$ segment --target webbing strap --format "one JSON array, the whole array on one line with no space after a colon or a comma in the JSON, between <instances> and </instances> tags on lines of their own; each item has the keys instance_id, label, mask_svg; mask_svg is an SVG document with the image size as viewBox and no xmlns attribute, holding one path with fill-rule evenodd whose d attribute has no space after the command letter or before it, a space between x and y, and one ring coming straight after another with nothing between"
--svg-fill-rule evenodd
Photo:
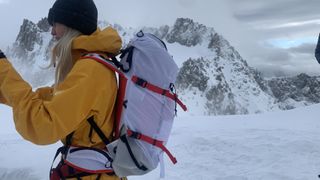
<instances>
[{"instance_id":1,"label":"webbing strap","mask_svg":"<svg viewBox=\"0 0 320 180\"><path fill-rule=\"evenodd\" d=\"M124 100L126 91L127 82L127 78L123 76L119 76L119 86L116 100L116 104L115 109L116 107L115 114L114 131L114 135L115 139L119 138L120 136L120 130L121 122L123 107L127 105L123 103L126 101Z\"/></svg>"},{"instance_id":2,"label":"webbing strap","mask_svg":"<svg viewBox=\"0 0 320 180\"><path fill-rule=\"evenodd\" d=\"M98 135L105 144L106 145L110 143L110 142L103 132L98 126L95 122L94 120L94 116L92 116L87 119L88 122Z\"/></svg>"},{"instance_id":3,"label":"webbing strap","mask_svg":"<svg viewBox=\"0 0 320 180\"><path fill-rule=\"evenodd\" d=\"M67 147L63 146L59 148L58 148L55 155L50 168L49 179L51 180L53 176L53 165L56 159L61 152L65 151L65 148ZM60 174L59 175L60 177Z\"/></svg>"},{"instance_id":4,"label":"webbing strap","mask_svg":"<svg viewBox=\"0 0 320 180\"><path fill-rule=\"evenodd\" d=\"M72 139L74 132L72 132L66 136L66 146L70 146L72 142Z\"/></svg>"},{"instance_id":5,"label":"webbing strap","mask_svg":"<svg viewBox=\"0 0 320 180\"><path fill-rule=\"evenodd\" d=\"M120 140L126 145L127 149L132 160L136 166L138 168L143 171L147 171L149 169L147 168L142 164L141 166L138 161L135 157L130 146L128 141L126 137L126 135L122 135L121 137L120 135Z\"/></svg>"},{"instance_id":6,"label":"webbing strap","mask_svg":"<svg viewBox=\"0 0 320 180\"><path fill-rule=\"evenodd\" d=\"M152 138L143 134L136 132L133 131L129 129L127 129L127 135L130 137L144 141L159 148L165 152L173 163L174 164L178 163L177 162L176 158L172 155L168 149L164 146L163 141L160 141Z\"/></svg>"},{"instance_id":7,"label":"webbing strap","mask_svg":"<svg viewBox=\"0 0 320 180\"><path fill-rule=\"evenodd\" d=\"M169 91L170 90L163 89L146 81L143 79L136 76L132 76L131 80L136 84L140 86L158 94L160 94L169 98L173 100L179 104L181 108L185 111L187 111L187 107L184 105L180 99L178 99L177 94L174 94Z\"/></svg>"}]
</instances>

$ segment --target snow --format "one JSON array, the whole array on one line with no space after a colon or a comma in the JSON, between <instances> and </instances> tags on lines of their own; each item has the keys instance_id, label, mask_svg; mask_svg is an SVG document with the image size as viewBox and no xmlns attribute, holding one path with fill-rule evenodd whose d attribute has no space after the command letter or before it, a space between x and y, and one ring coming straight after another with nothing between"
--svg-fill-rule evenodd
<instances>
[{"instance_id":1,"label":"snow","mask_svg":"<svg viewBox=\"0 0 320 180\"><path fill-rule=\"evenodd\" d=\"M166 173L165 179L170 180L198 179L229 180L309 180L318 179L317 176L320 171L320 110L320 104L299 108L292 110L250 115L216 116L190 116L186 113L180 113L176 119L170 139L167 145L168 149L177 157L178 163L174 166L166 155L164 158ZM14 128L11 111L9 107L1 105L0 110L0 179L6 180L11 179L39 180L48 179L48 173L56 148L60 146L60 143L47 146L38 146L24 140L17 133ZM131 180L149 179L154 180L159 179L160 173L159 168L146 175L130 177Z\"/></svg>"},{"instance_id":2,"label":"snow","mask_svg":"<svg viewBox=\"0 0 320 180\"><path fill-rule=\"evenodd\" d=\"M169 51L173 56L173 58L180 69L180 67L182 67L183 62L191 58L192 59L196 59L200 57L213 57L215 56L215 52L211 51L207 48L207 45L203 43L203 44L191 47L183 46L177 43L168 43L166 40L165 42ZM181 52L179 53L176 52Z\"/></svg>"}]
</instances>

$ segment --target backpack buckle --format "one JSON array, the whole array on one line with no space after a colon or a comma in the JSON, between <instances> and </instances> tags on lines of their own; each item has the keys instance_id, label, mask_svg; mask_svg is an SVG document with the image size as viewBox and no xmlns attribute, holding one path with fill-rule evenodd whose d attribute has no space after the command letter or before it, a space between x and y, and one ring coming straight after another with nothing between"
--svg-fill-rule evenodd
<instances>
[{"instance_id":1,"label":"backpack buckle","mask_svg":"<svg viewBox=\"0 0 320 180\"><path fill-rule=\"evenodd\" d=\"M129 129L127 129L127 133L128 137L135 138L136 139L140 139L141 137L141 133L136 132Z\"/></svg>"},{"instance_id":2,"label":"backpack buckle","mask_svg":"<svg viewBox=\"0 0 320 180\"><path fill-rule=\"evenodd\" d=\"M147 86L148 82L145 80L141 78L136 77L134 80L135 83L140 86L144 88Z\"/></svg>"},{"instance_id":3,"label":"backpack buckle","mask_svg":"<svg viewBox=\"0 0 320 180\"><path fill-rule=\"evenodd\" d=\"M143 37L144 35L143 31L141 30L135 35L138 37Z\"/></svg>"}]
</instances>

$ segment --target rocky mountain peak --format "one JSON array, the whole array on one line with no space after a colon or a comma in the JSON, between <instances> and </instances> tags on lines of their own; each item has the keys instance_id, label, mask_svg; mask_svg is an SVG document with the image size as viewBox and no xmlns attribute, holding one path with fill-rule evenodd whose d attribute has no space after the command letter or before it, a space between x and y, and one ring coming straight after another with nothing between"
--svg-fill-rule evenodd
<instances>
[{"instance_id":1,"label":"rocky mountain peak","mask_svg":"<svg viewBox=\"0 0 320 180\"><path fill-rule=\"evenodd\" d=\"M207 33L208 30L206 26L202 24L195 22L191 19L187 18L178 18L172 28L171 32L167 35L166 39L169 43L173 43L176 42L180 44L188 47L195 46L198 44L200 44L204 41L204 37Z\"/></svg>"},{"instance_id":2,"label":"rocky mountain peak","mask_svg":"<svg viewBox=\"0 0 320 180\"><path fill-rule=\"evenodd\" d=\"M208 80L210 79L207 74L206 70L208 65L206 61L202 58L194 59L189 58L188 60L184 62L182 67L180 69L179 73L177 77L177 87L180 89L186 89L192 87L196 88L201 91L203 92L207 88Z\"/></svg>"},{"instance_id":3,"label":"rocky mountain peak","mask_svg":"<svg viewBox=\"0 0 320 180\"><path fill-rule=\"evenodd\" d=\"M216 115L257 113L283 109L289 109L304 105L314 104L320 102L320 77L311 77L305 74L301 74L296 77L265 80L258 71L250 67L240 54L223 36L219 34L211 27L207 27L204 25L187 18L178 18L173 26L165 25L158 28L152 27L143 27L138 29L123 27L120 25L113 25L106 23L99 26L103 28L110 25L117 29L125 44L141 29L145 32L153 33L167 43L169 51L180 63L180 71L178 75L176 85L179 96L186 104L190 106L189 113L192 115ZM13 64L21 70L23 76L36 87L53 79L48 75L48 71L35 67L35 65L47 64L52 44L52 38L50 34L50 27L46 18L42 18L37 24L25 19L22 24L15 43L10 48L7 56L13 59Z\"/></svg>"},{"instance_id":4,"label":"rocky mountain peak","mask_svg":"<svg viewBox=\"0 0 320 180\"><path fill-rule=\"evenodd\" d=\"M303 105L308 105L316 103L320 103L320 77L312 77L304 73L298 75L293 77L277 78L272 79L267 81L269 87L281 106L282 109L291 109ZM293 105L288 102L296 102L296 105Z\"/></svg>"},{"instance_id":5,"label":"rocky mountain peak","mask_svg":"<svg viewBox=\"0 0 320 180\"><path fill-rule=\"evenodd\" d=\"M37 24L38 28L43 32L49 32L51 27L49 23L48 24L48 19L46 18L42 18Z\"/></svg>"},{"instance_id":6,"label":"rocky mountain peak","mask_svg":"<svg viewBox=\"0 0 320 180\"><path fill-rule=\"evenodd\" d=\"M11 48L11 52L8 52L11 57L20 58L24 59L24 60L29 62L29 61L33 62L36 55L40 53L39 49L44 48L46 52L45 57L48 57L47 53L49 49L47 46L48 46L48 41L52 40L51 36L49 33L50 29L50 25L48 23L47 18L43 18L37 23L35 23L27 19L24 19L22 25L20 26L20 30L18 34L15 42Z\"/></svg>"},{"instance_id":7,"label":"rocky mountain peak","mask_svg":"<svg viewBox=\"0 0 320 180\"><path fill-rule=\"evenodd\" d=\"M20 26L20 30L18 35L16 39L16 45L20 47L22 51L32 51L34 48L34 44L37 43L41 43L41 40L38 33L39 32L39 28L36 24L29 20L25 19L24 18L22 25Z\"/></svg>"}]
</instances>

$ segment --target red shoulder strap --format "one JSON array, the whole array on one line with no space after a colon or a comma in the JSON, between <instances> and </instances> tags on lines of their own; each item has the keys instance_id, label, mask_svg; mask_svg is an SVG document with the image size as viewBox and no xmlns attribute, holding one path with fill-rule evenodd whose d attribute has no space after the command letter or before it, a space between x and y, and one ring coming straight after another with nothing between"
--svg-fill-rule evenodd
<instances>
[{"instance_id":1,"label":"red shoulder strap","mask_svg":"<svg viewBox=\"0 0 320 180\"><path fill-rule=\"evenodd\" d=\"M118 69L117 66L115 66L111 60L106 59L99 56L99 54L92 53L81 57L80 59L92 59L102 64L108 68L119 74L119 76L124 76L123 72Z\"/></svg>"},{"instance_id":2,"label":"red shoulder strap","mask_svg":"<svg viewBox=\"0 0 320 180\"><path fill-rule=\"evenodd\" d=\"M117 66L115 66L111 60L105 59L99 56L99 55L95 53L91 53L81 57L81 59L91 59L96 61L102 64L108 68L115 72L119 75L118 82L118 89L116 102L115 109L115 113L114 132L114 138L117 139L119 138L120 134L120 125L122 110L124 101L126 85L127 83L127 79L122 71L117 68Z\"/></svg>"}]
</instances>

